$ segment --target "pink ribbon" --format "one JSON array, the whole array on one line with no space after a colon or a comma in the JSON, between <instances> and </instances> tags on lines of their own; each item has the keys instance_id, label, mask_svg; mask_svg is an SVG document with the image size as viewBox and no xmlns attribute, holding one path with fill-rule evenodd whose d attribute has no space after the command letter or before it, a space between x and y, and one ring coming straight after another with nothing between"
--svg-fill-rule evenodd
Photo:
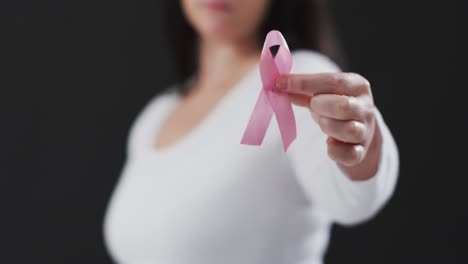
<instances>
[{"instance_id":1,"label":"pink ribbon","mask_svg":"<svg viewBox=\"0 0 468 264\"><path fill-rule=\"evenodd\" d=\"M277 77L290 72L292 64L292 57L285 39L279 31L273 30L267 34L261 55L260 62L260 73L263 86L240 144L255 145L261 145L274 112L278 124L283 143L284 151L287 151L288 147L296 137L296 123L294 113L287 93L280 91L274 87ZM275 57L273 54L271 47L279 46Z\"/></svg>"}]
</instances>

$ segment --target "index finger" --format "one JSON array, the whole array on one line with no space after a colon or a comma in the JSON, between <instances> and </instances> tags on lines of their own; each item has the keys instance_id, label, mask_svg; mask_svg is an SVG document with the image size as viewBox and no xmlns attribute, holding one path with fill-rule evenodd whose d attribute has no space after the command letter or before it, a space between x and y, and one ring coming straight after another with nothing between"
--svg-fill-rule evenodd
<instances>
[{"instance_id":1,"label":"index finger","mask_svg":"<svg viewBox=\"0 0 468 264\"><path fill-rule=\"evenodd\" d=\"M306 94L308 95L321 94L357 95L369 86L368 81L361 76L353 73L334 72L332 73L302 74L287 74L279 76L276 81L276 88L289 93Z\"/></svg>"}]
</instances>

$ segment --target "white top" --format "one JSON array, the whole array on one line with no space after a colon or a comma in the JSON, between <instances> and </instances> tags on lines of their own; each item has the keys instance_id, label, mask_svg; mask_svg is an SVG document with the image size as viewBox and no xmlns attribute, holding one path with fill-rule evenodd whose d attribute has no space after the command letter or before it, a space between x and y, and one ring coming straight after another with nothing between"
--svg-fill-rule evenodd
<instances>
[{"instance_id":1,"label":"white top","mask_svg":"<svg viewBox=\"0 0 468 264\"><path fill-rule=\"evenodd\" d=\"M372 217L391 196L397 179L399 162L397 147L378 110L376 114L383 138L382 154L377 176L365 182L351 182L327 155L326 136L312 118L308 110L298 106L293 106L297 121L297 137L285 154L274 117L261 146L240 145L240 141L262 86L257 65L244 78L223 97L212 112L187 135L173 146L159 150L152 149L159 128L180 97L173 91L153 98L136 119L130 131L128 145L128 157L120 179L110 202L104 224L105 241L112 256L117 263L150 264L307 264L321 263L329 238L331 222L347 225L361 222ZM308 73L338 71L337 66L320 54L309 51L293 52L293 73Z\"/></svg>"}]
</instances>

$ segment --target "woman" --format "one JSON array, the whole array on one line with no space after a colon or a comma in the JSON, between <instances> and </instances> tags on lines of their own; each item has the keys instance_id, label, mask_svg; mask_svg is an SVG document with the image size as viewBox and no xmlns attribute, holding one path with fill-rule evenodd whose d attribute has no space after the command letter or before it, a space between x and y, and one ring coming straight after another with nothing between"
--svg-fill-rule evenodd
<instances>
[{"instance_id":1,"label":"woman","mask_svg":"<svg viewBox=\"0 0 468 264\"><path fill-rule=\"evenodd\" d=\"M397 177L398 155L395 143L381 116L374 106L369 81L356 73L341 73L333 62L316 50L327 51L320 45L326 42L321 20L323 13L316 13L320 6L316 1L222 0L183 0L167 2L179 6L179 16L170 10L170 24L181 81L161 95L154 97L136 119L129 136L127 161L109 206L105 223L105 236L108 247L115 260L120 263L216 264L223 263L243 264L321 263L328 240L331 223L350 225L361 222L375 215L392 194ZM280 135L274 120L261 146L255 147L239 144L262 85L260 78L258 62L265 33L272 29L281 30L293 51L293 73L277 78L276 88L286 92L294 104L298 135L287 152L283 151Z\"/></svg>"}]
</instances>

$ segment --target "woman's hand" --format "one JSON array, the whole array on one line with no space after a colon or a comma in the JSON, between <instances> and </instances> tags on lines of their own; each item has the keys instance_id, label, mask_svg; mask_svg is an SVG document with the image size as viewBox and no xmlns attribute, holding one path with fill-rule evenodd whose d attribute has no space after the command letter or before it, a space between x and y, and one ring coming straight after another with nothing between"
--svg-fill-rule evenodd
<instances>
[{"instance_id":1,"label":"woman's hand","mask_svg":"<svg viewBox=\"0 0 468 264\"><path fill-rule=\"evenodd\" d=\"M276 88L288 93L292 103L308 108L323 131L329 136L327 140L329 157L337 162L341 169L353 180L365 180L371 178L377 172L381 148L381 136L375 121L374 103L369 82L363 76L353 73L341 73L299 74L289 74L280 76L276 82Z\"/></svg>"}]
</instances>

